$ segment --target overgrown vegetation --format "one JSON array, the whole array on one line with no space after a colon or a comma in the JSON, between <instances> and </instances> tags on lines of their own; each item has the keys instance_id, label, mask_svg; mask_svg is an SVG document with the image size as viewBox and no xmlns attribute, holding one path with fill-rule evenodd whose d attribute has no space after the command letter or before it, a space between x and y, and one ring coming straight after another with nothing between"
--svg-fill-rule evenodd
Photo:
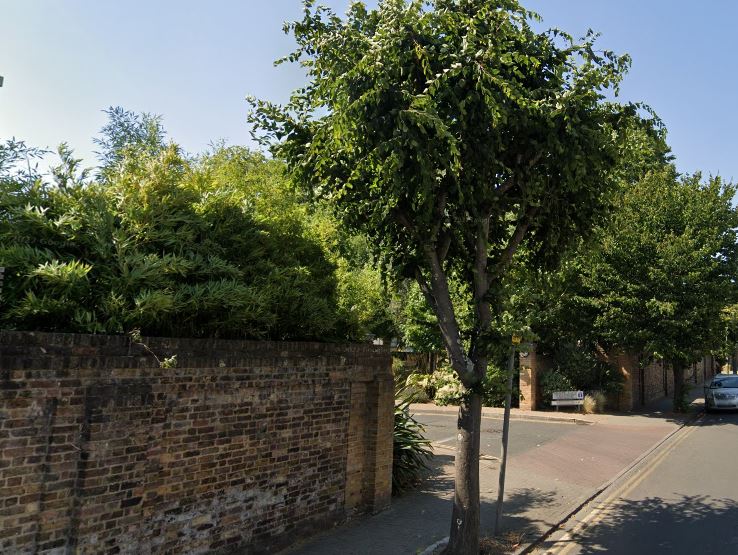
<instances>
[{"instance_id":1,"label":"overgrown vegetation","mask_svg":"<svg viewBox=\"0 0 738 555\"><path fill-rule=\"evenodd\" d=\"M457 405L462 402L464 394L464 387L456 374L448 364L444 363L438 369L431 373L412 373L406 379L405 383L408 388L420 390L424 393L424 397L438 405ZM499 407L504 405L506 391L507 373L503 368L502 363L498 364L490 364L487 369L487 375L482 384L482 402L484 406ZM512 395L516 401L519 395L516 387Z\"/></svg>"},{"instance_id":2,"label":"overgrown vegetation","mask_svg":"<svg viewBox=\"0 0 738 555\"><path fill-rule=\"evenodd\" d=\"M0 325L4 328L95 333L127 333L136 328L143 335L206 337L334 340L366 338L367 334L389 333L391 327L381 281L361 238L344 233L327 211L304 201L293 189L284 174L282 164L242 147L218 146L197 157L187 156L175 145L156 142L164 137L157 120L112 110L113 123L125 120L125 129L107 126L99 146L118 150L102 154L100 176L93 179L65 144L59 149L60 160L48 180L26 162L38 153L18 142L4 143L0 163L0 265L6 268L0 308ZM141 143L125 143L128 134Z\"/></svg>"}]
</instances>

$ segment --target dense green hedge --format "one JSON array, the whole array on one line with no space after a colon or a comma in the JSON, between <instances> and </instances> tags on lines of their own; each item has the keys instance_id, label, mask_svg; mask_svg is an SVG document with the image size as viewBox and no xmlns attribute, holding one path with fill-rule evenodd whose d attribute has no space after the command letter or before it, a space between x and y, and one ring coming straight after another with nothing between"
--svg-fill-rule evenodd
<instances>
[{"instance_id":1,"label":"dense green hedge","mask_svg":"<svg viewBox=\"0 0 738 555\"><path fill-rule=\"evenodd\" d=\"M284 178L281 164L239 147L220 148L195 159L187 157L173 144L153 153L138 152L123 159L112 172L109 168L95 181L78 171L78 164L67 150L50 183L31 172L12 171L6 144L5 165L0 167L0 266L7 267L0 303L0 327L16 329L124 334L138 328L146 335L289 339L361 339L382 316L382 298L378 275L368 266L354 270L340 252L347 244L330 217L301 202Z\"/></svg>"}]
</instances>

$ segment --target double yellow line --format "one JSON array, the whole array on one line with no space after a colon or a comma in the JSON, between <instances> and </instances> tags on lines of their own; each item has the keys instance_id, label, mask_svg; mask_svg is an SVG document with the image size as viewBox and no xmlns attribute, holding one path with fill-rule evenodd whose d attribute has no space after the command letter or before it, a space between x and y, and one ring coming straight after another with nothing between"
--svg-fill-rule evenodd
<instances>
[{"instance_id":1,"label":"double yellow line","mask_svg":"<svg viewBox=\"0 0 738 555\"><path fill-rule=\"evenodd\" d=\"M626 481L611 493L594 509L578 522L576 526L559 538L555 543L571 542L559 549L552 547L546 551L544 555L566 555L579 546L576 542L575 537L587 528L595 526L607 515L615 500L627 496L647 478L651 475L669 454L691 434L697 426L693 422L678 430L671 438L669 445L653 458L647 457L639 462L637 466L648 465L646 469L637 473L634 477Z\"/></svg>"}]
</instances>

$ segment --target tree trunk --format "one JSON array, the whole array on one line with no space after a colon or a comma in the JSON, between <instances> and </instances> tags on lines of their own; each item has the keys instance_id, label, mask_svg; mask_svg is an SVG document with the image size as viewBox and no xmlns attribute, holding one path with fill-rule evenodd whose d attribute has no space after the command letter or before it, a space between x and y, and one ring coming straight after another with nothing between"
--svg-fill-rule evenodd
<instances>
[{"instance_id":1,"label":"tree trunk","mask_svg":"<svg viewBox=\"0 0 738 555\"><path fill-rule=\"evenodd\" d=\"M684 364L676 361L672 361L672 368L674 379L673 410L676 412L686 412L687 408L686 393L684 374Z\"/></svg>"},{"instance_id":2,"label":"tree trunk","mask_svg":"<svg viewBox=\"0 0 738 555\"><path fill-rule=\"evenodd\" d=\"M481 396L475 392L469 392L459 406L457 443L455 465L455 494L449 543L446 551L447 555L479 555L480 502L479 479L479 465L481 414L482 401Z\"/></svg>"}]
</instances>

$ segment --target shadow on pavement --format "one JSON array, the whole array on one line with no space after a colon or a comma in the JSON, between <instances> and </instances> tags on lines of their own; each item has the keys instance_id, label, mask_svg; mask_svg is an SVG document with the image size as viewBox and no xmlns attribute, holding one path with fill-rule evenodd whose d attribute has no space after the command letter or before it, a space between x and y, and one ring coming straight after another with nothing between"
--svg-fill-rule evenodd
<instances>
[{"instance_id":1,"label":"shadow on pavement","mask_svg":"<svg viewBox=\"0 0 738 555\"><path fill-rule=\"evenodd\" d=\"M552 506L557 503L557 494L553 491L544 491L532 488L519 488L507 491L503 505L502 533L514 532L521 542L529 541L538 536L542 530L549 528L553 523L540 518L534 518L535 509ZM483 536L489 536L492 532L492 524L495 517L496 502L487 502L482 505L482 516L481 531Z\"/></svg>"},{"instance_id":2,"label":"shadow on pavement","mask_svg":"<svg viewBox=\"0 0 738 555\"><path fill-rule=\"evenodd\" d=\"M300 545L287 549L284 553L306 555L413 555L448 535L451 523L452 503L454 489L453 470L453 455L437 454L433 458L431 471L416 490L394 497L390 508L376 515L359 517L324 533ZM540 521L526 514L535 512L536 507L548 506L556 503L556 493L531 488L511 489L505 499L503 527L507 530L533 530L540 527ZM495 509L495 503L483 497L481 505L481 527L484 535L491 530Z\"/></svg>"},{"instance_id":3,"label":"shadow on pavement","mask_svg":"<svg viewBox=\"0 0 738 555\"><path fill-rule=\"evenodd\" d=\"M728 498L716 498L705 495L696 496L678 495L672 498L652 497L637 501L621 500L606 511L601 521L586 530L584 535L574 535L574 542L580 546L578 554L589 555L602 553L621 554L647 553L654 554L738 553L738 501ZM558 547L566 545L561 542Z\"/></svg>"}]
</instances>

